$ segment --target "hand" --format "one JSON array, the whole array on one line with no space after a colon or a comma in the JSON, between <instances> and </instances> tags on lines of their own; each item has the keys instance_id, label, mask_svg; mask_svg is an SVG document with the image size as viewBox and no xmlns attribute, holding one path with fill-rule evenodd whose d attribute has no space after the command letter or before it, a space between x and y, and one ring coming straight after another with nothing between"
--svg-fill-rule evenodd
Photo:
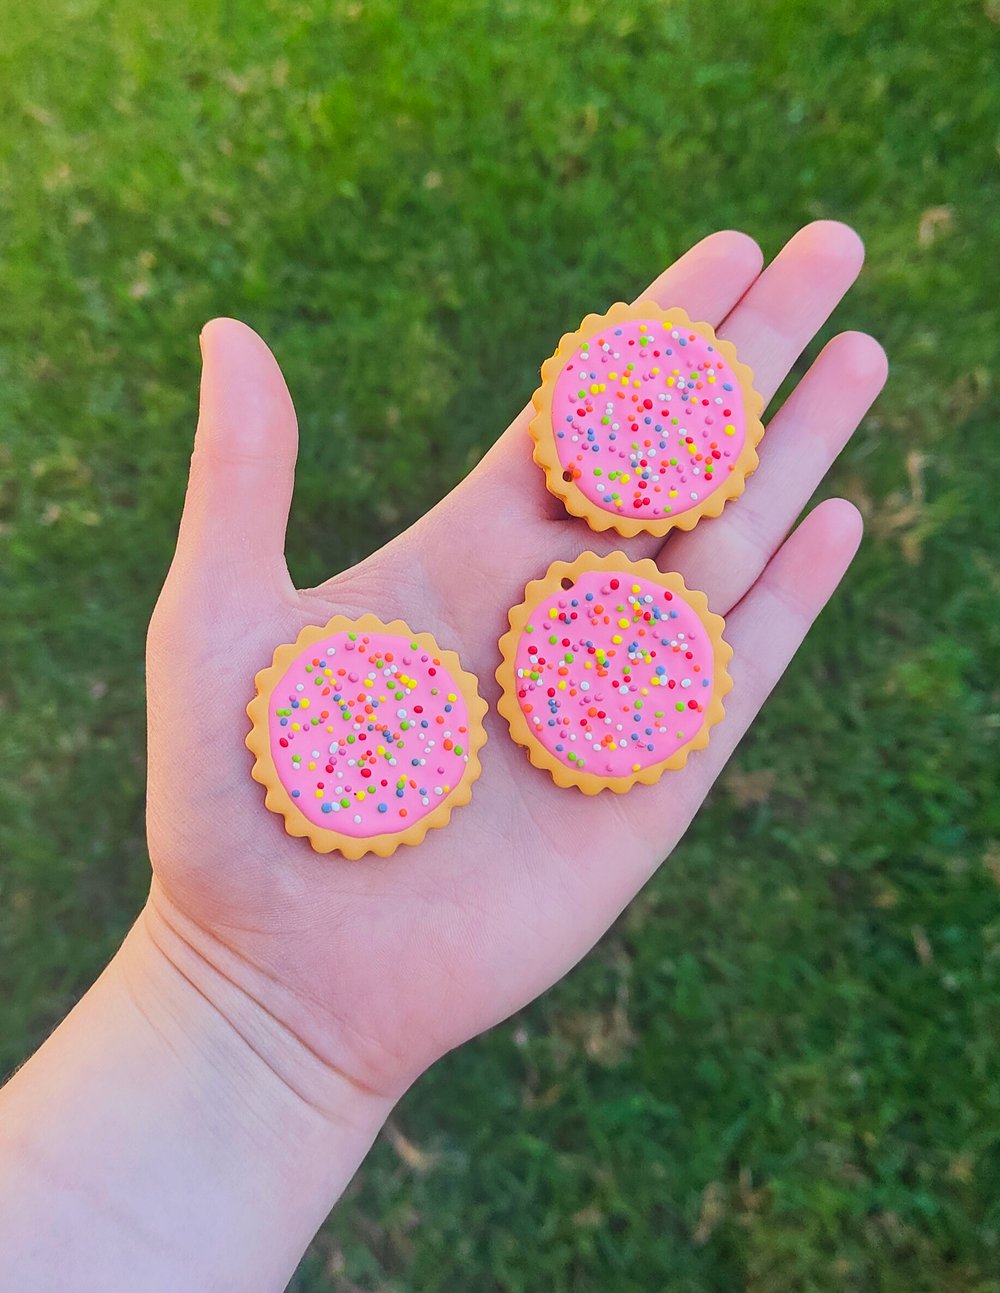
<instances>
[{"instance_id":1,"label":"hand","mask_svg":"<svg viewBox=\"0 0 1000 1293\"><path fill-rule=\"evenodd\" d=\"M274 358L253 332L224 318L204 329L201 412L178 548L149 633L149 841L155 880L144 918L149 937L204 995L246 1027L232 991L263 1013L269 1064L307 1101L323 1107L329 1077L391 1100L443 1052L500 1020L548 987L585 953L679 840L724 764L841 578L861 539L860 515L842 499L822 503L787 540L785 535L885 381L882 348L864 333L840 334L825 348L767 429L758 472L721 517L661 541L600 536L565 514L532 461L525 409L468 478L410 530L365 561L314 589L295 591L282 555L296 453L295 412ZM431 632L476 675L491 706L483 766L471 803L415 849L353 862L314 853L266 809L243 742L255 672L305 625L366 611ZM553 559L618 549L678 571L726 618L735 687L708 747L654 786L592 798L558 788L529 762L495 713L497 648L509 608ZM818 223L801 230L762 274L761 252L744 234L718 233L697 244L642 294L716 325L754 370L756 387L769 399L859 271L864 253L856 234L840 224Z\"/></svg>"}]
</instances>

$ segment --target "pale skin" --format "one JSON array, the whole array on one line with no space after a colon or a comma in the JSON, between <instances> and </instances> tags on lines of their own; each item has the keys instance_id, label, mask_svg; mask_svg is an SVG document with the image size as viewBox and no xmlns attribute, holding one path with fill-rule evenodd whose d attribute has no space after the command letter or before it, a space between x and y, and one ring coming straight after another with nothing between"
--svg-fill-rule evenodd
<instances>
[{"instance_id":1,"label":"pale skin","mask_svg":"<svg viewBox=\"0 0 1000 1293\"><path fill-rule=\"evenodd\" d=\"M154 877L148 902L103 977L0 1094L0 1245L9 1286L23 1289L280 1290L402 1093L439 1056L506 1017L550 986L587 952L680 839L722 768L848 567L862 535L858 511L842 499L824 501L789 535L798 515L885 382L886 357L869 335L845 332L828 343L766 430L759 470L721 517L660 541L593 533L546 492L521 413L467 479L413 527L359 565L310 590L294 589L283 547L298 442L293 407L275 358L249 327L221 318L205 327L200 414L177 551L151 623L147 656L149 729L148 839ZM320 857L266 810L243 742L254 673L304 626L366 611L430 632L476 675L491 706L481 781L447 828L387 859ZM497 641L528 580L586 550L652 558L707 594L735 652L726 718L683 770L623 796L560 790L527 760L495 713ZM823 221L801 230L766 269L754 241L734 231L699 242L641 294L710 322L739 349L767 400L858 274L864 253L848 227Z\"/></svg>"}]
</instances>

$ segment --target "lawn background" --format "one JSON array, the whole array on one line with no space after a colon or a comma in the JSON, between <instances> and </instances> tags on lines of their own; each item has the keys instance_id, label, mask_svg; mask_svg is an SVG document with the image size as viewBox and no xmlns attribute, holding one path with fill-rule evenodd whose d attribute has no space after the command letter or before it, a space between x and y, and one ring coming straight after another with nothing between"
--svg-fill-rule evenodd
<instances>
[{"instance_id":1,"label":"lawn background","mask_svg":"<svg viewBox=\"0 0 1000 1293\"><path fill-rule=\"evenodd\" d=\"M292 574L306 584L362 557L431 505L473 464L526 397L555 338L588 311L636 291L690 243L718 226L747 229L771 256L800 223L822 216L852 221L868 242L868 269L829 329L870 328L891 353L890 387L823 489L852 497L869 527L856 565L681 848L589 959L543 1001L443 1063L413 1090L294 1280L297 1293L624 1293L831 1290L1000 1291L1000 852L996 774L1000 662L996 363L1000 5L959 0L842 0L334 3L54 0L42 10L0 0L0 759L0 1073L20 1063L100 969L144 897L142 635L172 548L196 409L199 326L219 312L247 319L276 349L299 409L303 448L289 543ZM399 338L398 364L385 371L368 342L389 332Z\"/></svg>"}]
</instances>

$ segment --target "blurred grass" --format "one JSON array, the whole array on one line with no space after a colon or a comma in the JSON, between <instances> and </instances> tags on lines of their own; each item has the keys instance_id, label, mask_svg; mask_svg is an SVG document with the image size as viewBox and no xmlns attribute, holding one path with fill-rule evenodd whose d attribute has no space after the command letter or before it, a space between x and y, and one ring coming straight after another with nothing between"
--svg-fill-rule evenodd
<instances>
[{"instance_id":1,"label":"blurred grass","mask_svg":"<svg viewBox=\"0 0 1000 1293\"><path fill-rule=\"evenodd\" d=\"M18 1064L98 971L144 895L142 634L171 550L195 414L198 328L217 312L242 316L274 345L298 404L304 445L290 541L293 575L311 582L374 548L432 503L476 460L532 388L539 359L584 312L638 289L691 242L717 226L745 227L771 255L799 223L822 215L852 221L868 241L869 268L835 323L875 330L894 362L889 390L828 482L865 510L869 535L856 567L684 845L591 958L543 1002L441 1065L411 1095L293 1282L294 1290L601 1293L832 1290L1000 1291L1000 824L997 819L998 527L996 348L998 21L995 1L768 0L448 3L185 3L158 12L135 1L55 0L43 14L0 0L0 506L3 600L0 700L0 1070ZM368 339L389 329L401 340L394 369L374 364Z\"/></svg>"}]
</instances>

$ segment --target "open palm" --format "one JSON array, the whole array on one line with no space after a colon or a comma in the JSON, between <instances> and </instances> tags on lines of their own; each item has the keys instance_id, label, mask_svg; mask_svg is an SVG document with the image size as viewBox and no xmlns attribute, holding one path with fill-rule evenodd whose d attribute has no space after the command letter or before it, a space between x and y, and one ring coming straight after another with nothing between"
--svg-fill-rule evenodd
<instances>
[{"instance_id":1,"label":"open palm","mask_svg":"<svg viewBox=\"0 0 1000 1293\"><path fill-rule=\"evenodd\" d=\"M177 551L149 635L149 840L155 880L146 919L152 938L209 995L215 982L238 987L315 1067L392 1098L437 1056L513 1011L555 981L592 945L680 838L724 764L843 574L860 539L860 517L844 500L824 502L785 540L798 514L883 384L887 367L880 346L865 334L844 333L830 342L772 421L761 447L761 463L744 496L688 534L628 540L594 534L547 493L531 451L525 410L464 482L408 531L356 567L311 590L294 590L282 554L296 455L296 418L278 367L262 341L241 323L218 319L205 329L201 414ZM306 625L366 611L430 632L474 673L490 706L482 779L447 828L386 859L318 856L266 809L243 743L254 674ZM653 558L707 594L712 609L726 616L735 686L708 748L654 786L591 798L557 787L530 763L495 712L497 641L528 580L587 549ZM759 249L742 233L715 233L683 256L642 294L716 326L754 370L756 386L768 400L860 270L863 248L849 228L824 221L800 231L763 273ZM299 1070L283 1076L309 1093L318 1074Z\"/></svg>"}]
</instances>

